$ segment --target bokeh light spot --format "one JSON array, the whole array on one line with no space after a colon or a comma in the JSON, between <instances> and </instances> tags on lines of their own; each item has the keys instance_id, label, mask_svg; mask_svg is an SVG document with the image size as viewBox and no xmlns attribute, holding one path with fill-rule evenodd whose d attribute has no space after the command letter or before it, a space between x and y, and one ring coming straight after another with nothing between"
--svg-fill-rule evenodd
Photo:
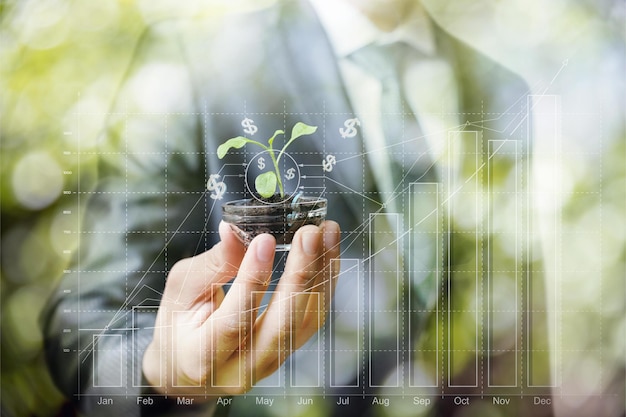
<instances>
[{"instance_id":1,"label":"bokeh light spot","mask_svg":"<svg viewBox=\"0 0 626 417\"><path fill-rule=\"evenodd\" d=\"M39 151L29 152L17 162L12 174L12 186L14 195L21 205L27 208L36 210L44 208L48 206L56 200L62 191L63 181L62 170L58 163L47 152Z\"/></svg>"}]
</instances>

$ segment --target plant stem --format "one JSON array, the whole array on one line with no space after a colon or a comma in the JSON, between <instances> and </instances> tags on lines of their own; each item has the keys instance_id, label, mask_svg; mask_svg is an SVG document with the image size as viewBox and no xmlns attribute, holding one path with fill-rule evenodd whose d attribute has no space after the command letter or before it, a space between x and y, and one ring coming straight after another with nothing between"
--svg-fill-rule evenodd
<instances>
[{"instance_id":1,"label":"plant stem","mask_svg":"<svg viewBox=\"0 0 626 417\"><path fill-rule=\"evenodd\" d=\"M270 157L274 166L275 172L277 178L279 190L281 198L284 198L284 189L280 172L278 164L278 161L276 157L273 149L269 149L269 151Z\"/></svg>"}]
</instances>

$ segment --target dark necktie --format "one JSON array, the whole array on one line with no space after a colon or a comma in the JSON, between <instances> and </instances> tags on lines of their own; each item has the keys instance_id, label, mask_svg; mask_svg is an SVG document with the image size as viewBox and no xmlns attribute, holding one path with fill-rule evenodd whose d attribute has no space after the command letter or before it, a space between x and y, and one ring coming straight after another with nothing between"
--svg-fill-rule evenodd
<instances>
[{"instance_id":1,"label":"dark necktie","mask_svg":"<svg viewBox=\"0 0 626 417\"><path fill-rule=\"evenodd\" d=\"M386 151L389 155L391 163L394 186L394 193L401 193L408 182L417 179L412 174L424 150L425 141L416 118L406 99L403 78L405 68L410 59L414 59L418 53L413 47L401 42L397 42L389 45L369 44L350 55L350 59L364 70L379 80L381 84L381 122L385 140Z\"/></svg>"}]
</instances>

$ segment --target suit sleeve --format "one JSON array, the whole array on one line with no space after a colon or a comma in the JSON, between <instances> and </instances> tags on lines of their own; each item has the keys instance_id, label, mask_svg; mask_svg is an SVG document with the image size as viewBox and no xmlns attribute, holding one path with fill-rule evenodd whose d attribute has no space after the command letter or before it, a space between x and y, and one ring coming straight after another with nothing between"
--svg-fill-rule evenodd
<instances>
[{"instance_id":1,"label":"suit sleeve","mask_svg":"<svg viewBox=\"0 0 626 417\"><path fill-rule=\"evenodd\" d=\"M42 318L46 340L45 351L50 370L57 385L85 416L158 416L211 415L212 404L197 407L177 406L174 401L155 394L146 384L142 374L142 356L151 340L156 314L169 268L179 259L208 249L215 239L214 225L208 222L211 201L204 192L206 180L201 123L193 104L193 91L177 38L175 25L169 24L150 29L142 36L106 124L94 148L80 149L81 154L98 157L98 185L92 190L76 189L77 209L82 220L79 230L79 244L71 266L64 273L58 288L50 300ZM151 398L143 403L139 398Z\"/></svg>"}]
</instances>

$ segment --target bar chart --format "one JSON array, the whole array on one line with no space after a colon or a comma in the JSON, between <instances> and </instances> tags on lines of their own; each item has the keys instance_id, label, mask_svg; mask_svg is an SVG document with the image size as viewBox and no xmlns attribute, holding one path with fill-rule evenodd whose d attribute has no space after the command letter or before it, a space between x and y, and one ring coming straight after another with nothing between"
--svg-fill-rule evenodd
<instances>
[{"instance_id":1,"label":"bar chart","mask_svg":"<svg viewBox=\"0 0 626 417\"><path fill-rule=\"evenodd\" d=\"M426 410L438 401L441 407L462 407L487 396L494 406L518 405L521 400L539 408L550 405L550 397L556 391L563 393L564 326L570 326L563 312L563 205L566 192L561 166L566 151L561 135L562 112L559 95L528 95L517 100L518 110L454 125L436 136L445 139L436 156L424 157L428 136L403 138L402 164L390 158L386 166L400 170L392 176L399 180L394 189L384 189L381 172L355 180L344 168L366 173L394 150L368 149L359 137L324 142L321 148L300 151L300 190L329 198L329 217L344 218L346 213L332 213L333 204L344 207L350 219L341 236L341 256L330 261L338 275L332 301L327 308L322 293L292 292L284 306L300 304L304 296L316 314L320 331L297 350L297 327L286 329L276 351L268 352L256 347L259 342L240 333L240 377L225 384L219 377L224 371L218 361L207 381L199 384L177 379L175 372L163 372L173 380L161 380L161 386L171 386L191 396L211 396L212 389L252 388L242 399L256 405L286 404L305 405L310 401L328 401L339 407L360 402L373 406L405 403ZM173 224L165 210L162 219L164 245L150 269L140 271L141 278L135 286L127 288L125 301L113 313L108 327L96 329L89 326L90 311L77 312L82 347L74 352L82 363L90 362L95 371L83 396L132 395L147 387L139 365L147 347L146 335L152 331L160 293L146 277L167 273L173 264L173 242L183 237L199 250L209 248L210 228L219 223L219 197L198 190L188 197L189 214L197 211L205 226L199 230L189 223ZM276 372L263 377L247 370L247 361L271 357L282 363L285 351L294 351ZM163 369L173 369L179 356L191 353L177 348L186 328L170 332L172 351L161 351ZM197 354L217 360L219 335L210 332L197 342ZM241 177L241 165L233 164L206 177L222 179L225 190ZM259 308L249 312L253 322L277 297L275 277L267 290L256 295L263 299ZM324 114L323 137L332 137L348 114ZM90 285L92 270L68 271L77 275L77 287ZM279 278L287 254L277 254L274 275ZM167 311L176 322L185 322L185 311ZM282 316L274 325L283 328L290 318ZM420 141L419 154L410 152L414 143ZM172 204L164 192L162 205ZM358 125L366 129L368 120L361 120ZM164 148L175 155L176 150L166 144ZM108 367L101 366L105 354Z\"/></svg>"}]
</instances>

